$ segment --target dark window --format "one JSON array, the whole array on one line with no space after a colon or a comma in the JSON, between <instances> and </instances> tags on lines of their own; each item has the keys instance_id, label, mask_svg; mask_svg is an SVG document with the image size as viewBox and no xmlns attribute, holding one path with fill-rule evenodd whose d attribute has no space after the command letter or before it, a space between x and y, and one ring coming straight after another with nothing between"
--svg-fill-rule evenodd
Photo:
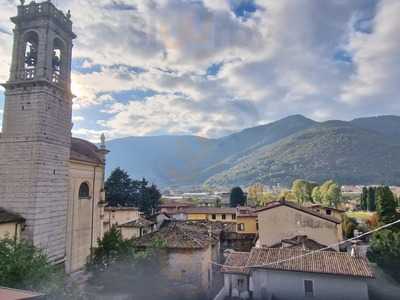
<instances>
[{"instance_id":1,"label":"dark window","mask_svg":"<svg viewBox=\"0 0 400 300\"><path fill-rule=\"evenodd\" d=\"M257 220L256 225L256 229L258 232L259 228L259 224Z\"/></svg>"},{"instance_id":2,"label":"dark window","mask_svg":"<svg viewBox=\"0 0 400 300\"><path fill-rule=\"evenodd\" d=\"M222 214L222 220L225 220L226 219L226 215L224 214Z\"/></svg>"},{"instance_id":3,"label":"dark window","mask_svg":"<svg viewBox=\"0 0 400 300\"><path fill-rule=\"evenodd\" d=\"M304 286L305 292L305 296L312 296L310 297L314 296L314 292L313 281L309 280L304 280Z\"/></svg>"},{"instance_id":4,"label":"dark window","mask_svg":"<svg viewBox=\"0 0 400 300\"><path fill-rule=\"evenodd\" d=\"M79 198L84 199L88 199L90 195L89 190L89 185L85 182L81 184L79 190Z\"/></svg>"},{"instance_id":5,"label":"dark window","mask_svg":"<svg viewBox=\"0 0 400 300\"><path fill-rule=\"evenodd\" d=\"M215 220L216 218L216 214L212 214L212 219Z\"/></svg>"},{"instance_id":6,"label":"dark window","mask_svg":"<svg viewBox=\"0 0 400 300\"><path fill-rule=\"evenodd\" d=\"M239 289L243 289L244 287L244 279L238 279L237 284L237 285Z\"/></svg>"},{"instance_id":7,"label":"dark window","mask_svg":"<svg viewBox=\"0 0 400 300\"><path fill-rule=\"evenodd\" d=\"M236 215L234 214L232 214L232 219L235 220L236 219Z\"/></svg>"},{"instance_id":8,"label":"dark window","mask_svg":"<svg viewBox=\"0 0 400 300\"><path fill-rule=\"evenodd\" d=\"M245 224L241 223L239 224L238 225L238 231L244 231L245 229Z\"/></svg>"},{"instance_id":9,"label":"dark window","mask_svg":"<svg viewBox=\"0 0 400 300\"><path fill-rule=\"evenodd\" d=\"M327 209L326 212L327 215L331 215L332 214L332 210L331 209Z\"/></svg>"}]
</instances>

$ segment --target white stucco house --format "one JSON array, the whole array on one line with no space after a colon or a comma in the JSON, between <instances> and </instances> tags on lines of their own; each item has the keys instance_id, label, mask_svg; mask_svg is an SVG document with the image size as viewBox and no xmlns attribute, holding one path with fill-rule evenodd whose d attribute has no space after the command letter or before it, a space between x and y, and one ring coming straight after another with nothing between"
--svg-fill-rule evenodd
<instances>
[{"instance_id":1,"label":"white stucco house","mask_svg":"<svg viewBox=\"0 0 400 300\"><path fill-rule=\"evenodd\" d=\"M215 299L219 300L224 299L271 299L299 300L303 299L324 300L338 300L342 299L369 300L367 282L375 277L365 259L361 257L355 257L342 252L328 251L310 252L299 249L281 248L253 248L250 253L243 253L233 252L227 258L225 265L221 270L224 274L224 287Z\"/></svg>"}]
</instances>

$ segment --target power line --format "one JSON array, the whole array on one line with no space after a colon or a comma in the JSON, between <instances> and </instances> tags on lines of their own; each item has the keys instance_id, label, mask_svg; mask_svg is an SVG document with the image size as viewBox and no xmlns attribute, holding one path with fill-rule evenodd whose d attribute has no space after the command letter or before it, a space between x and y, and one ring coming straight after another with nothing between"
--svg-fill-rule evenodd
<instances>
[{"instance_id":1,"label":"power line","mask_svg":"<svg viewBox=\"0 0 400 300\"><path fill-rule=\"evenodd\" d=\"M260 268L268 266L273 265L284 263L293 260L301 258L318 253L322 251L328 250L346 243L352 241L379 231L386 228L390 227L396 224L400 223L400 219L396 221L388 224L386 224L375 229L362 234L356 237L351 238L325 247L317 250L311 251L302 255L296 256L286 259L266 264L245 266L243 267L250 268L255 268L260 267ZM211 261L210 263L214 265L222 267L226 266L226 265L221 264ZM233 268L238 267L242 267L240 266L227 266L229 267Z\"/></svg>"}]
</instances>

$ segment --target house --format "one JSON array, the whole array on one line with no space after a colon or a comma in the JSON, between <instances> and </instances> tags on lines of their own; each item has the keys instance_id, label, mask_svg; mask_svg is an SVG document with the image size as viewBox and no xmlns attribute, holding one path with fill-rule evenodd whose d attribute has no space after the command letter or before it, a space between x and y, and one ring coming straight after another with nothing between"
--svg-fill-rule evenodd
<instances>
[{"instance_id":1,"label":"house","mask_svg":"<svg viewBox=\"0 0 400 300\"><path fill-rule=\"evenodd\" d=\"M298 249L253 248L250 253L238 253L234 252L229 255L221 271L224 275L224 287L215 299L250 299L272 299L299 300L304 299L327 300L347 299L358 300L369 300L367 282L375 276L374 275L365 259L361 257L352 256L345 253L330 251L311 252Z\"/></svg>"},{"instance_id":2,"label":"house","mask_svg":"<svg viewBox=\"0 0 400 300\"><path fill-rule=\"evenodd\" d=\"M236 218L237 228L237 232L243 234L257 234L258 232L258 218L257 214L253 209L246 207L238 207L237 210Z\"/></svg>"},{"instance_id":3,"label":"house","mask_svg":"<svg viewBox=\"0 0 400 300\"><path fill-rule=\"evenodd\" d=\"M320 204L313 204L307 207L319 213L329 216L331 216L339 220L342 220L343 216L343 215L346 211L341 209L324 206Z\"/></svg>"},{"instance_id":4,"label":"house","mask_svg":"<svg viewBox=\"0 0 400 300\"><path fill-rule=\"evenodd\" d=\"M236 208L222 207L194 207L190 208L186 208L181 212L187 215L187 220L192 221L199 221L197 220L205 221L209 221L232 222L236 222L236 212L237 214Z\"/></svg>"},{"instance_id":5,"label":"house","mask_svg":"<svg viewBox=\"0 0 400 300\"><path fill-rule=\"evenodd\" d=\"M155 241L163 241L166 262L164 266L164 272L171 281L171 284L177 288L185 291L189 291L195 295L203 295L208 293L213 287L214 278L216 275L216 269L209 263L212 261L219 261L220 246L219 241L221 232L224 228L225 224L206 221L166 221L162 227L157 231L143 236L135 240L135 244L140 248L144 248L151 247Z\"/></svg>"},{"instance_id":6,"label":"house","mask_svg":"<svg viewBox=\"0 0 400 300\"><path fill-rule=\"evenodd\" d=\"M21 215L6 210L0 207L0 239L8 238L18 240L20 239L22 229L24 225L25 220Z\"/></svg>"},{"instance_id":7,"label":"house","mask_svg":"<svg viewBox=\"0 0 400 300\"><path fill-rule=\"evenodd\" d=\"M28 291L13 289L8 288L0 287L0 300L44 300L45 296L42 294L32 292Z\"/></svg>"},{"instance_id":8,"label":"house","mask_svg":"<svg viewBox=\"0 0 400 300\"><path fill-rule=\"evenodd\" d=\"M105 207L104 211L103 222L104 231L106 232L110 230L112 226L119 226L119 225L134 221L139 219L140 215L139 209L135 207L111 207L107 206L109 207Z\"/></svg>"},{"instance_id":9,"label":"house","mask_svg":"<svg viewBox=\"0 0 400 300\"><path fill-rule=\"evenodd\" d=\"M283 200L272 202L267 206L258 210L259 238L258 245L261 247L270 247L280 242L284 239L290 239L296 236L305 236L323 245L331 245L343 240L341 221L331 216L319 213L313 210L296 204L292 202ZM338 250L337 245L334 250Z\"/></svg>"},{"instance_id":10,"label":"house","mask_svg":"<svg viewBox=\"0 0 400 300\"><path fill-rule=\"evenodd\" d=\"M176 211L181 211L182 209L195 206L193 203L186 202L180 201L170 200L166 200L164 199L162 204L159 205L159 207L160 213L164 213L168 214L178 212Z\"/></svg>"},{"instance_id":11,"label":"house","mask_svg":"<svg viewBox=\"0 0 400 300\"><path fill-rule=\"evenodd\" d=\"M123 238L126 239L139 238L146 234L148 234L154 231L156 227L154 222L148 220L143 217L139 217L138 219L119 225L118 224L118 228L121 232Z\"/></svg>"}]
</instances>

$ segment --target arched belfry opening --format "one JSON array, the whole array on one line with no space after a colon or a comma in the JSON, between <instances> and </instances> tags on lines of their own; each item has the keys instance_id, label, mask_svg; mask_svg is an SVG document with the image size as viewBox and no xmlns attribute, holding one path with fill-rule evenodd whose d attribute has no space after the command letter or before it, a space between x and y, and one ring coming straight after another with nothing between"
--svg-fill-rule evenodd
<instances>
[{"instance_id":1,"label":"arched belfry opening","mask_svg":"<svg viewBox=\"0 0 400 300\"><path fill-rule=\"evenodd\" d=\"M33 31L29 31L25 36L24 49L23 47L24 53L24 71L22 80L23 79L34 79L36 75L38 62L38 56L39 38L37 33Z\"/></svg>"},{"instance_id":2,"label":"arched belfry opening","mask_svg":"<svg viewBox=\"0 0 400 300\"><path fill-rule=\"evenodd\" d=\"M65 58L64 60L65 53L65 48L64 44L59 38L55 38L53 43L52 60L52 82L55 83L59 83L63 78L63 74L65 67Z\"/></svg>"}]
</instances>

